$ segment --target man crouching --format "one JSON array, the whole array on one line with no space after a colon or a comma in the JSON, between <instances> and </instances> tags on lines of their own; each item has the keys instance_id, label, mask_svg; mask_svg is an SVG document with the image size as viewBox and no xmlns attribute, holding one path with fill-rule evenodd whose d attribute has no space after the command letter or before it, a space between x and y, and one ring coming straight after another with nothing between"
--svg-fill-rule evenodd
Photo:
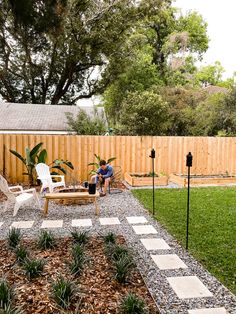
<instances>
[{"instance_id":1,"label":"man crouching","mask_svg":"<svg viewBox=\"0 0 236 314\"><path fill-rule=\"evenodd\" d=\"M113 176L113 169L111 165L107 164L105 160L100 160L99 164L100 166L100 167L97 171L96 175L93 175L91 178L92 182L96 183L96 185L99 181L102 184L104 184L104 187L103 192L100 193L100 196L105 196L106 194L107 189L109 185L111 177Z\"/></svg>"}]
</instances>

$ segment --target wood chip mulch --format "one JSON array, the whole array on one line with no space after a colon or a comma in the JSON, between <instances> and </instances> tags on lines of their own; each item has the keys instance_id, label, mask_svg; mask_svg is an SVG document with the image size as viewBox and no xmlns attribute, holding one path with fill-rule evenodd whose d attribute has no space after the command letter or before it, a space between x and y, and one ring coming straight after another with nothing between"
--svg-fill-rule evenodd
<instances>
[{"instance_id":1,"label":"wood chip mulch","mask_svg":"<svg viewBox=\"0 0 236 314\"><path fill-rule=\"evenodd\" d=\"M42 251L37 248L36 240L23 239L22 243L26 245L30 255L35 258L44 259L46 263L43 275L30 281L26 277L22 269L15 261L15 254L8 247L6 241L0 241L1 248L0 255L0 278L5 277L15 290L14 306L23 306L23 314L42 313L46 314L57 313L75 313L98 314L107 314L120 313L119 308L119 304L122 298L129 292L135 293L144 300L149 309L149 313L155 314L159 313L151 296L147 289L139 272L135 266L127 283L123 285L116 282L113 278L114 274L111 263L107 258L104 252L104 245L102 239L98 237L90 237L89 243L85 246L85 252L88 257L88 261L85 268L79 277L75 277L70 274L69 264L72 259L71 254L72 242L72 238L65 238L57 239L57 247L50 250ZM52 297L52 291L51 284L61 275L65 278L73 280L78 288L78 292L70 307L66 312L59 309ZM119 236L118 243L125 243L124 238ZM77 312L76 307L80 309Z\"/></svg>"}]
</instances>

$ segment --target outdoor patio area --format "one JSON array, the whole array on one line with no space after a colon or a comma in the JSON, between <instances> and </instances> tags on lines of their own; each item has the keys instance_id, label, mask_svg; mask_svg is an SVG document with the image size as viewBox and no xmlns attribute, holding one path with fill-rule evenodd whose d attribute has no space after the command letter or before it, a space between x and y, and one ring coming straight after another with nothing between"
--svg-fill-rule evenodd
<instances>
[{"instance_id":1,"label":"outdoor patio area","mask_svg":"<svg viewBox=\"0 0 236 314\"><path fill-rule=\"evenodd\" d=\"M123 235L128 245L134 252L134 259L144 280L156 303L160 313L175 314L183 313L192 314L200 314L207 313L212 314L235 313L236 303L236 297L197 262L182 248L173 237L169 235L138 201L129 190L118 194L112 194L98 200L100 207L100 215L96 216L94 212L94 204L69 206L64 206L51 202L47 219L43 215L43 211L33 206L26 206L19 209L16 217L12 217L12 209L0 215L0 238L5 239L11 227L20 228L24 237L36 237L42 229L51 230L56 237L69 236L71 229L88 230L90 235L105 235L109 230L119 235ZM43 199L39 200L43 210ZM3 203L0 203L0 210L3 210Z\"/></svg>"}]
</instances>

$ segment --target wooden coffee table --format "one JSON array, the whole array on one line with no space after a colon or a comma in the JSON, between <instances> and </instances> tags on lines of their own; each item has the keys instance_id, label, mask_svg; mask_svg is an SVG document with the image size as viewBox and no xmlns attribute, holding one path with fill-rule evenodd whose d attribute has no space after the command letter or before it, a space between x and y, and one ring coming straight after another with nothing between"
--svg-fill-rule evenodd
<instances>
[{"instance_id":1,"label":"wooden coffee table","mask_svg":"<svg viewBox=\"0 0 236 314\"><path fill-rule=\"evenodd\" d=\"M48 208L49 200L62 199L75 199L75 198L79 199L83 199L87 200L90 199L94 200L95 208L95 214L99 216L100 210L99 206L97 202L97 197L99 197L99 193L100 192L96 191L96 194L90 194L87 192L77 192L59 193L48 193L44 196L45 200L44 209L44 216L47 216L48 212Z\"/></svg>"}]
</instances>

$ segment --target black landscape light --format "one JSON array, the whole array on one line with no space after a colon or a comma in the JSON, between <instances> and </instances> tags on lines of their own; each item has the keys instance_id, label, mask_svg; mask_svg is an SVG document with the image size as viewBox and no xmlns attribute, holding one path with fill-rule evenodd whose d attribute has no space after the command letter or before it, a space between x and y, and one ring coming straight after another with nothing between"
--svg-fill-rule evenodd
<instances>
[{"instance_id":1,"label":"black landscape light","mask_svg":"<svg viewBox=\"0 0 236 314\"><path fill-rule=\"evenodd\" d=\"M151 151L151 155L148 157L152 158L152 169L153 185L153 216L155 213L155 198L154 191L155 193L154 184L154 177L155 175L154 170L154 166L155 152L154 147Z\"/></svg>"},{"instance_id":2,"label":"black landscape light","mask_svg":"<svg viewBox=\"0 0 236 314\"><path fill-rule=\"evenodd\" d=\"M189 227L189 215L190 199L190 168L192 167L192 163L193 157L191 153L190 151L186 157L186 165L188 168L188 186L187 203L187 213L186 230L186 250L188 250L188 243Z\"/></svg>"}]
</instances>

